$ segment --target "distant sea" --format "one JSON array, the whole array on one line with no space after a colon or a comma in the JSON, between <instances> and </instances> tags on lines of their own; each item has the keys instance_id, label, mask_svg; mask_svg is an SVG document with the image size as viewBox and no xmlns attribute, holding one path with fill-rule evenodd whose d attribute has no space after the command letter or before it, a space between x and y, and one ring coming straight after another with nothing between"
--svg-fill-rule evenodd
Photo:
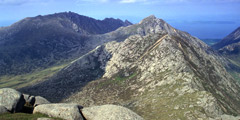
<instances>
[{"instance_id":1,"label":"distant sea","mask_svg":"<svg viewBox=\"0 0 240 120\"><path fill-rule=\"evenodd\" d=\"M210 46L211 46L220 41L222 39L201 39L201 40Z\"/></svg>"}]
</instances>

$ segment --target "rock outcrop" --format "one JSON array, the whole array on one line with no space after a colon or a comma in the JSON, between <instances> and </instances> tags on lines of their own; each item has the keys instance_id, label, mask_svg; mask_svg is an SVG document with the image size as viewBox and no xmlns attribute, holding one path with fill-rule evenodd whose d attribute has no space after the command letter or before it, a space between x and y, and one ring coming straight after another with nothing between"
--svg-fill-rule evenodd
<instances>
[{"instance_id":1,"label":"rock outcrop","mask_svg":"<svg viewBox=\"0 0 240 120\"><path fill-rule=\"evenodd\" d=\"M34 106L33 104L34 107L42 104L49 104L50 102L46 99L40 96L36 96L35 99Z\"/></svg>"},{"instance_id":2,"label":"rock outcrop","mask_svg":"<svg viewBox=\"0 0 240 120\"><path fill-rule=\"evenodd\" d=\"M235 118L235 116L227 115L222 115L214 119L211 118L211 119L208 120L240 120L240 116L236 116Z\"/></svg>"},{"instance_id":3,"label":"rock outcrop","mask_svg":"<svg viewBox=\"0 0 240 120\"><path fill-rule=\"evenodd\" d=\"M63 104L45 104L39 105L35 107L33 113L40 113L48 115L50 117L55 117L64 119L69 120L84 120L81 114L81 111L80 110L82 107L76 104L65 104L61 103Z\"/></svg>"},{"instance_id":4,"label":"rock outcrop","mask_svg":"<svg viewBox=\"0 0 240 120\"><path fill-rule=\"evenodd\" d=\"M112 105L103 105L101 106L96 106L83 108L82 111L83 116L88 120L143 120L143 118L138 115L130 110L126 108L120 106Z\"/></svg>"},{"instance_id":5,"label":"rock outcrop","mask_svg":"<svg viewBox=\"0 0 240 120\"><path fill-rule=\"evenodd\" d=\"M6 107L0 105L0 114L7 113L9 112Z\"/></svg>"},{"instance_id":6,"label":"rock outcrop","mask_svg":"<svg viewBox=\"0 0 240 120\"><path fill-rule=\"evenodd\" d=\"M23 95L19 92L13 89L9 88L4 88L0 89L0 106L4 106L8 111L16 113L14 112L18 112L22 110L25 103L25 101Z\"/></svg>"}]
</instances>

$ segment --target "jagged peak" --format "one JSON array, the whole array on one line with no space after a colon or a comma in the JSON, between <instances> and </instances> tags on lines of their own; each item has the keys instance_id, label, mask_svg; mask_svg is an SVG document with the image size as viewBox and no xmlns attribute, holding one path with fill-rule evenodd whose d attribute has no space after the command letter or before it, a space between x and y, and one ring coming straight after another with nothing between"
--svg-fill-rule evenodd
<instances>
[{"instance_id":1,"label":"jagged peak","mask_svg":"<svg viewBox=\"0 0 240 120\"><path fill-rule=\"evenodd\" d=\"M151 15L147 17L142 20L139 24L145 23L146 22L158 20L158 18L156 16L152 15Z\"/></svg>"},{"instance_id":2,"label":"jagged peak","mask_svg":"<svg viewBox=\"0 0 240 120\"><path fill-rule=\"evenodd\" d=\"M169 34L174 35L178 34L177 30L170 25L162 19L160 19L153 15L151 15L145 18L139 23L137 24L140 25L141 29L143 29L142 32L139 28L139 31L143 33L145 35L147 33L160 33L165 32Z\"/></svg>"},{"instance_id":3,"label":"jagged peak","mask_svg":"<svg viewBox=\"0 0 240 120\"><path fill-rule=\"evenodd\" d=\"M239 26L236 30L240 31L240 27Z\"/></svg>"},{"instance_id":4,"label":"jagged peak","mask_svg":"<svg viewBox=\"0 0 240 120\"><path fill-rule=\"evenodd\" d=\"M145 18L146 19L156 19L158 18L154 15L151 15Z\"/></svg>"},{"instance_id":5,"label":"jagged peak","mask_svg":"<svg viewBox=\"0 0 240 120\"><path fill-rule=\"evenodd\" d=\"M133 25L130 21L126 20L124 21L125 25L125 26L132 25Z\"/></svg>"},{"instance_id":6,"label":"jagged peak","mask_svg":"<svg viewBox=\"0 0 240 120\"><path fill-rule=\"evenodd\" d=\"M111 18L106 18L102 21L107 20L105 21L110 20L114 20L123 21L118 18L117 19L110 17Z\"/></svg>"}]
</instances>

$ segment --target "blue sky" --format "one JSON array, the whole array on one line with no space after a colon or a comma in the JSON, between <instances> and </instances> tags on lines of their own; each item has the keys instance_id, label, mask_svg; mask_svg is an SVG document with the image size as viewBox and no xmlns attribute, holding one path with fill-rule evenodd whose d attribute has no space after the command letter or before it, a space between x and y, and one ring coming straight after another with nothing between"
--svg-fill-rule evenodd
<instances>
[{"instance_id":1,"label":"blue sky","mask_svg":"<svg viewBox=\"0 0 240 120\"><path fill-rule=\"evenodd\" d=\"M0 26L7 26L13 23L26 17L31 17L39 15L43 15L61 12L70 11L83 15L89 16L98 19L103 19L107 17L119 18L124 20L127 19L132 22L135 23L139 22L142 19L150 15L154 15L159 18L163 19L176 28L190 33L191 34L200 38L223 38L235 29L240 26L240 0L0 0Z\"/></svg>"}]
</instances>

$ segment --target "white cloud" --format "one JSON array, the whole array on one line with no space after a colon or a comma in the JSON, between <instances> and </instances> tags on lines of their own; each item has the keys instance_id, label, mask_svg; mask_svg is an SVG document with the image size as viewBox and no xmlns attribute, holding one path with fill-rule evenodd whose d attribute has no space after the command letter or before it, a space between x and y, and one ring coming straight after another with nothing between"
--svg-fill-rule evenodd
<instances>
[{"instance_id":1,"label":"white cloud","mask_svg":"<svg viewBox=\"0 0 240 120\"><path fill-rule=\"evenodd\" d=\"M137 1L135 0L121 0L120 3L135 3Z\"/></svg>"},{"instance_id":2,"label":"white cloud","mask_svg":"<svg viewBox=\"0 0 240 120\"><path fill-rule=\"evenodd\" d=\"M76 5L81 6L92 5L96 5L100 3L107 3L111 0L75 0Z\"/></svg>"},{"instance_id":3,"label":"white cloud","mask_svg":"<svg viewBox=\"0 0 240 120\"><path fill-rule=\"evenodd\" d=\"M120 0L120 3L138 3L136 2L140 3L144 3L149 1L147 0Z\"/></svg>"},{"instance_id":4,"label":"white cloud","mask_svg":"<svg viewBox=\"0 0 240 120\"><path fill-rule=\"evenodd\" d=\"M101 3L105 3L109 1L110 0L77 0L78 3L85 3L83 2L87 3L85 2L95 3L100 2Z\"/></svg>"}]
</instances>

